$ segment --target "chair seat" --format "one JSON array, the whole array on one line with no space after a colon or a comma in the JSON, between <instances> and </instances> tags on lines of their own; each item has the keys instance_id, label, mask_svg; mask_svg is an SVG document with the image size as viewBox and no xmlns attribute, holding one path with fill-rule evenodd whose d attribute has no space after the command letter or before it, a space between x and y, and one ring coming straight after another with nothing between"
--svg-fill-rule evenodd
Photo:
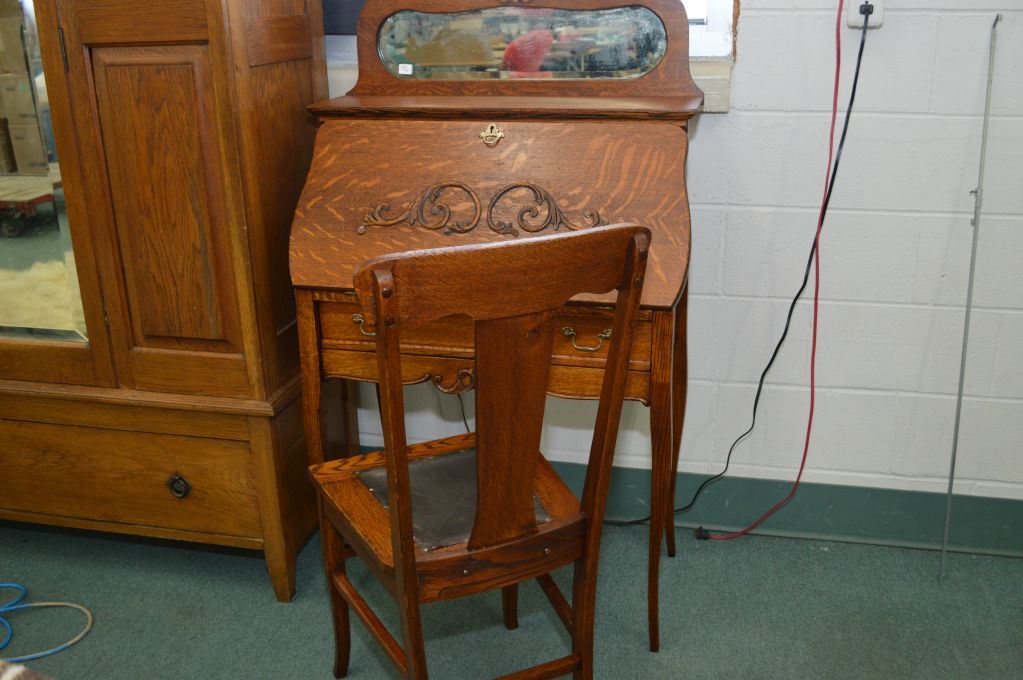
<instances>
[{"instance_id":1,"label":"chair seat","mask_svg":"<svg viewBox=\"0 0 1023 680\"><path fill-rule=\"evenodd\" d=\"M418 555L425 556L433 551L450 553L467 544L476 515L476 463L475 434L471 433L409 446L409 469L413 514L413 529ZM360 541L384 568L392 569L394 565L387 500L386 460L382 451L331 461L310 467L311 477L323 500L325 513L346 537L355 538L353 546L359 553ZM582 519L579 502L539 451L540 463L537 467L534 497L538 533Z\"/></svg>"},{"instance_id":2,"label":"chair seat","mask_svg":"<svg viewBox=\"0 0 1023 680\"><path fill-rule=\"evenodd\" d=\"M476 473L476 448L470 448L409 462L413 525L413 536L418 548L428 550L468 542L476 517L477 494ZM385 466L358 471L356 475L370 490L384 507L388 506L387 472ZM534 507L537 525L550 521L550 517L538 498L534 495Z\"/></svg>"}]
</instances>

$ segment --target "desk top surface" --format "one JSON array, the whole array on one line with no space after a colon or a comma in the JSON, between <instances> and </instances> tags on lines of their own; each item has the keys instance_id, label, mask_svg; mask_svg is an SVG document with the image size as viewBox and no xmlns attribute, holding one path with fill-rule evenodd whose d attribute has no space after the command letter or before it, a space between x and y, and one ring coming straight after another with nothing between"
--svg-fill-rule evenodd
<instances>
[{"instance_id":1,"label":"desk top surface","mask_svg":"<svg viewBox=\"0 0 1023 680\"><path fill-rule=\"evenodd\" d=\"M684 121L694 116L702 102L702 93L672 96L595 97L573 96L481 96L459 95L433 96L390 96L356 95L344 96L315 104L309 109L323 120L337 118L366 118L452 119L481 118L564 120L599 119L626 120L657 120Z\"/></svg>"}]
</instances>

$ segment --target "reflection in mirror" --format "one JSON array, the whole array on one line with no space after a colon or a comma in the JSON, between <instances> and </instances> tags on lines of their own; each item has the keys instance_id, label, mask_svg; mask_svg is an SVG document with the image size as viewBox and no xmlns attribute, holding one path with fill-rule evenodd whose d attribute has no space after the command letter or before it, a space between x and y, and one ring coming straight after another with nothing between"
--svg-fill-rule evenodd
<instances>
[{"instance_id":1,"label":"reflection in mirror","mask_svg":"<svg viewBox=\"0 0 1023 680\"><path fill-rule=\"evenodd\" d=\"M646 7L629 6L603 10L572 10L514 7L498 7L458 13L438 14L404 10L391 16L382 25L378 40L379 57L390 72L402 78L445 79L636 78L652 71L664 57L666 46L666 29L658 16Z\"/></svg>"},{"instance_id":2,"label":"reflection in mirror","mask_svg":"<svg viewBox=\"0 0 1023 680\"><path fill-rule=\"evenodd\" d=\"M32 0L7 1L0 4L0 100L2 107L0 126L0 338L71 340L85 342L86 330L62 187L61 174L56 154L45 78L41 61Z\"/></svg>"}]
</instances>

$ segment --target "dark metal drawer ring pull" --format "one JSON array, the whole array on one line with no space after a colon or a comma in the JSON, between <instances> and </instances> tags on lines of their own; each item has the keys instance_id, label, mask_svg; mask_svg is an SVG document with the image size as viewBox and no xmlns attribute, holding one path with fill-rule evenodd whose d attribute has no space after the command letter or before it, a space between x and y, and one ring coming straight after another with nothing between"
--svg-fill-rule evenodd
<instances>
[{"instance_id":1,"label":"dark metal drawer ring pull","mask_svg":"<svg viewBox=\"0 0 1023 680\"><path fill-rule=\"evenodd\" d=\"M367 337L375 337L377 333L366 331L364 327L365 322L365 318L360 314L353 314L352 317L353 322L358 325L361 334Z\"/></svg>"},{"instance_id":2,"label":"dark metal drawer ring pull","mask_svg":"<svg viewBox=\"0 0 1023 680\"><path fill-rule=\"evenodd\" d=\"M174 474L166 481L166 485L174 497L179 499L183 499L188 495L192 488L192 486L185 478L178 474Z\"/></svg>"},{"instance_id":3,"label":"dark metal drawer ring pull","mask_svg":"<svg viewBox=\"0 0 1023 680\"><path fill-rule=\"evenodd\" d=\"M580 351L591 352L596 352L602 349L604 340L610 340L612 336L612 329L606 329L597 335L597 344L594 346L581 346L576 343L576 331L571 327L567 326L562 329L562 336L570 339L574 348Z\"/></svg>"}]
</instances>

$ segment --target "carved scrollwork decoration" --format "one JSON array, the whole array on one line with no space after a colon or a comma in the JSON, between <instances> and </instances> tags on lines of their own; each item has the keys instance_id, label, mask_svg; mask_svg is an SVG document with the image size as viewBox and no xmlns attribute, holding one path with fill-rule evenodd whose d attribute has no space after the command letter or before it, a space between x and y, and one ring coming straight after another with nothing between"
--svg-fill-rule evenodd
<instances>
[{"instance_id":1,"label":"carved scrollwork decoration","mask_svg":"<svg viewBox=\"0 0 1023 680\"><path fill-rule=\"evenodd\" d=\"M521 232L538 233L550 228L556 231L560 229L574 230L604 226L609 223L596 210L586 209L581 212L582 221L573 221L569 219L554 197L546 190L530 182L517 182L501 189L495 194L486 211L486 222L490 229L499 234L517 237ZM477 193L462 182L443 182L430 187L411 203L406 210L395 216L387 216L391 209L388 203L380 204L366 215L356 232L364 235L370 226L388 227L405 223L431 230L444 230L446 234L471 232L477 227L483 215L482 203ZM519 209L514 223L500 220L495 216L498 206L510 193L523 189L531 194L532 202ZM453 212L448 201L441 202L442 194L451 189L465 194L473 205L472 215L464 219L453 219Z\"/></svg>"},{"instance_id":2,"label":"carved scrollwork decoration","mask_svg":"<svg viewBox=\"0 0 1023 680\"><path fill-rule=\"evenodd\" d=\"M487 211L487 223L490 228L500 234L518 236L520 229L528 233L539 233L549 228L573 230L604 226L609 223L596 210L588 209L581 213L585 223L578 223L570 221L551 194L544 189L528 182L518 182L501 189L492 199ZM525 206L519 210L515 224L495 219L495 210L506 194L519 189L526 189L533 195L534 204ZM541 222L535 222L543 210L544 218Z\"/></svg>"},{"instance_id":3,"label":"carved scrollwork decoration","mask_svg":"<svg viewBox=\"0 0 1023 680\"><path fill-rule=\"evenodd\" d=\"M393 226L406 222L411 226L419 226L431 230L444 229L446 233L467 233L476 228L482 216L482 204L477 194L465 184L460 182L445 182L431 186L425 190L406 210L396 217L388 217L387 213L391 210L389 204L380 204L366 215L357 230L358 234L364 234L369 226ZM464 193L473 203L473 214L465 219L454 219L450 206L440 201L442 194L449 190L457 190Z\"/></svg>"},{"instance_id":4,"label":"carved scrollwork decoration","mask_svg":"<svg viewBox=\"0 0 1023 680\"><path fill-rule=\"evenodd\" d=\"M452 384L444 384L445 379L445 375L432 375L432 382L437 389L447 394L461 394L475 388L475 374L473 368L459 368Z\"/></svg>"}]
</instances>

